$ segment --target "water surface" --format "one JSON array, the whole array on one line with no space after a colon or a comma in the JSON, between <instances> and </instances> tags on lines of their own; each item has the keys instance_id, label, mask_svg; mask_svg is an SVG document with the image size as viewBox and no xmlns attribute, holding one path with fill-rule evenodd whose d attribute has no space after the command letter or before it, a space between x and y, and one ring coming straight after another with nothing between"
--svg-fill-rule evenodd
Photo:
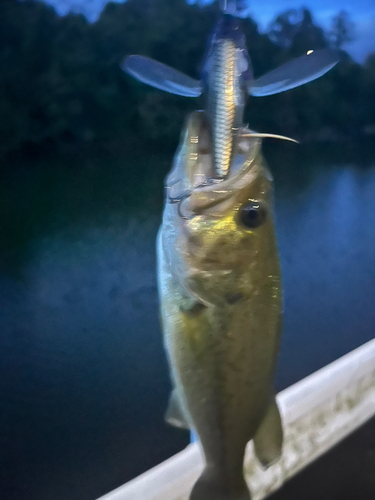
<instances>
[{"instance_id":1,"label":"water surface","mask_svg":"<svg viewBox=\"0 0 375 500\"><path fill-rule=\"evenodd\" d=\"M181 449L188 441L188 434L164 425L163 416L170 388L167 368L162 346L157 307L154 242L160 218L161 181L154 182L159 194L136 194L132 211L120 200L129 177L122 173L122 184L114 174L104 185L101 177L83 187L72 182L74 175L67 173L57 179L53 175L47 183L43 171L36 180L32 173L25 184L11 187L18 196L17 209L3 201L2 212L7 221L3 234L0 283L0 394L1 497L16 500L92 500L114 488ZM318 163L301 159L301 166L276 170L276 216L284 284L285 304L284 332L277 378L277 390L286 387L374 337L375 313L372 300L375 295L375 168L341 160L339 151L333 162L321 156ZM270 154L270 164L286 161L283 156ZM36 188L48 201L29 193Z\"/></svg>"}]
</instances>

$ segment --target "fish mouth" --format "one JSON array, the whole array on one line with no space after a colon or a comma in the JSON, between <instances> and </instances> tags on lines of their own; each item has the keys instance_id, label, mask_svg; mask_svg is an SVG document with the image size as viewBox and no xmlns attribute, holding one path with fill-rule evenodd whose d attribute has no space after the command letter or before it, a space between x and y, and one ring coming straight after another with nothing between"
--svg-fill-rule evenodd
<instances>
[{"instance_id":1,"label":"fish mouth","mask_svg":"<svg viewBox=\"0 0 375 500\"><path fill-rule=\"evenodd\" d=\"M236 154L233 160L228 173L227 177L208 177L206 181L186 192L179 200L178 212L181 218L185 219L189 219L206 211L213 209L217 206L229 200L233 200L237 198L239 193L253 181L259 173L259 166L255 160L260 153L261 139L253 137L248 137L241 140L237 148Z\"/></svg>"},{"instance_id":2,"label":"fish mouth","mask_svg":"<svg viewBox=\"0 0 375 500\"><path fill-rule=\"evenodd\" d=\"M166 181L166 193L167 201L171 204L177 204L177 213L181 219L190 219L208 210L215 211L215 207L235 198L259 175L259 157L262 138L244 126L233 131L233 153L228 172L225 176L218 176L215 166L211 125L207 114L202 111L191 113L182 134L179 147L174 160L174 165ZM265 175L270 175L268 171Z\"/></svg>"}]
</instances>

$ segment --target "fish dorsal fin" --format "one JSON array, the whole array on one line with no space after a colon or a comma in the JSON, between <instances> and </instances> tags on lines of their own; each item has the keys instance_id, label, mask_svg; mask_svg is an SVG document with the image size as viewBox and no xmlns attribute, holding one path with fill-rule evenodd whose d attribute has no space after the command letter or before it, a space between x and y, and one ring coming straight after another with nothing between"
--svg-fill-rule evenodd
<instances>
[{"instance_id":1,"label":"fish dorsal fin","mask_svg":"<svg viewBox=\"0 0 375 500\"><path fill-rule=\"evenodd\" d=\"M200 81L192 78L177 70L159 62L144 56L136 55L127 56L121 65L121 69L140 81L161 90L174 94L189 97L196 97L202 94L202 85Z\"/></svg>"}]
</instances>

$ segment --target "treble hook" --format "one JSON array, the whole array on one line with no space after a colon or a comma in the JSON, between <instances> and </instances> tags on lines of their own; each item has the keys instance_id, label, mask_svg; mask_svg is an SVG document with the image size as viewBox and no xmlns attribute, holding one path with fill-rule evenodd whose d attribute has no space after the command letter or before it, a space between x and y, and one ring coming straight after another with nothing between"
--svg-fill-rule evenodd
<instances>
[{"instance_id":1,"label":"treble hook","mask_svg":"<svg viewBox=\"0 0 375 500\"><path fill-rule=\"evenodd\" d=\"M182 203L188 198L192 195L193 191L191 190L192 191L187 191L183 192L180 196L174 197L172 197L167 194L167 197L170 204L178 204L177 208L177 212L180 217L181 218L187 220L191 219L194 215L193 215L189 217L185 215L182 214L181 207ZM200 189L200 188L208 186L215 183L219 183L224 179L218 179L210 177L205 181L194 188L196 189Z\"/></svg>"}]
</instances>

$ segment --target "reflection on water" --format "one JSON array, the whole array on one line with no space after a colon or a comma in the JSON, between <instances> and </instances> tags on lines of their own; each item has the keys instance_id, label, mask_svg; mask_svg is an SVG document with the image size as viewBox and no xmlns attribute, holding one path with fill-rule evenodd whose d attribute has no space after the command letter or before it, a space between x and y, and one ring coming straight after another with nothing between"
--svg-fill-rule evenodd
<instances>
[{"instance_id":1,"label":"reflection on water","mask_svg":"<svg viewBox=\"0 0 375 500\"><path fill-rule=\"evenodd\" d=\"M0 496L17 500L94 499L177 451L188 441L188 434L165 426L163 416L169 390L169 383L158 321L154 245L159 218L148 211L140 224L134 216L126 216L117 209L117 216L108 214L98 223L87 218L34 239L26 260L17 276L4 272L0 280L0 362L2 369L0 426L1 466L4 476L1 481ZM375 169L356 169L349 166L303 170L310 183L302 189L289 189L294 173L276 172L276 214L285 292L285 326L277 380L278 390L289 385L373 337L375 320L373 301L375 294Z\"/></svg>"}]
</instances>

